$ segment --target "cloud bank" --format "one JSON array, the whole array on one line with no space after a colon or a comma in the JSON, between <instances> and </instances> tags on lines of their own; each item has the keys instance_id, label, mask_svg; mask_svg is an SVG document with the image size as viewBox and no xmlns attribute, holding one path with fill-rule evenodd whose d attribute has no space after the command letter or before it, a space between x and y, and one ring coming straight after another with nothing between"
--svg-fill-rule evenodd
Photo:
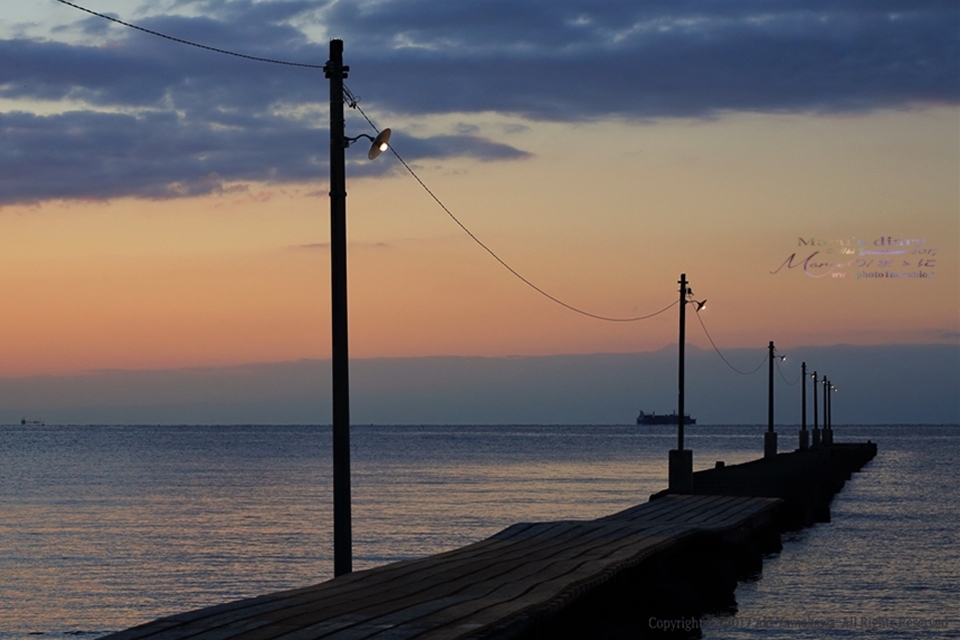
<instances>
[{"instance_id":1,"label":"cloud bank","mask_svg":"<svg viewBox=\"0 0 960 640\"><path fill-rule=\"evenodd\" d=\"M510 0L386 0L379 2L313 1L187 0L176 4L178 15L143 4L142 12L120 18L171 36L250 55L315 64L326 62L328 48L317 32L344 39L350 86L365 97L364 109L376 114L417 118L450 113L459 117L494 112L523 120L571 122L602 119L709 118L729 112L854 112L958 103L960 99L960 7L952 0L789 0L775 3L745 0L723 2L655 1L641 3ZM325 178L327 161L326 84L322 71L249 61L196 49L113 24L65 6L77 19L45 36L0 39L0 97L26 106L0 114L0 205L60 198L167 198L214 193L230 183L246 181L292 182ZM408 161L469 156L483 160L516 160L529 152L476 134L468 126L424 138L398 133L395 143ZM359 164L350 175L384 173L396 164ZM29 106L52 102L71 106L50 114ZM367 127L355 115L350 126Z\"/></svg>"}]
</instances>

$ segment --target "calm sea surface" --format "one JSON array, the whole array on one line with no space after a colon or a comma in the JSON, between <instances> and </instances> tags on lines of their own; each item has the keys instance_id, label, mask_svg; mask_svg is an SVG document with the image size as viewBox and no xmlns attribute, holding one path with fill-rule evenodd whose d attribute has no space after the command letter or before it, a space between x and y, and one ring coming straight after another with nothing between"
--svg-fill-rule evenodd
<instances>
[{"instance_id":1,"label":"calm sea surface","mask_svg":"<svg viewBox=\"0 0 960 640\"><path fill-rule=\"evenodd\" d=\"M162 616L234 599L316 583L332 577L331 437L329 427L0 426L0 640L95 637ZM880 454L833 500L833 521L785 536L783 552L765 560L762 577L737 587L738 612L703 619L705 638L867 638L960 637L960 426L858 426L835 428L836 441L876 441ZM404 427L353 426L352 434L354 569L361 569L458 547L488 536L517 521L597 518L646 500L666 485L667 450L675 445L675 428L626 426ZM763 426L697 426L687 431L696 469L745 461L761 456ZM796 427L781 428L781 449L795 446Z\"/></svg>"}]
</instances>

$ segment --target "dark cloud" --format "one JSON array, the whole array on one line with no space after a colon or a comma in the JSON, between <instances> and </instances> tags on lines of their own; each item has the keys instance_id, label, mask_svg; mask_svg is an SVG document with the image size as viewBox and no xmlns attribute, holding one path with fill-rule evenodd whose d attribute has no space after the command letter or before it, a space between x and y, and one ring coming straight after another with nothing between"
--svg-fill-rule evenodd
<instances>
[{"instance_id":1,"label":"dark cloud","mask_svg":"<svg viewBox=\"0 0 960 640\"><path fill-rule=\"evenodd\" d=\"M234 129L214 130L209 122L184 121L171 112L148 112L138 116L84 111L51 116L16 113L0 115L4 144L0 154L0 198L5 202L20 202L46 198L105 198L133 195L150 198L164 198L211 193L222 189L224 180L308 180L322 175L325 132L318 129L305 130L279 118L261 117Z\"/></svg>"},{"instance_id":2,"label":"dark cloud","mask_svg":"<svg viewBox=\"0 0 960 640\"><path fill-rule=\"evenodd\" d=\"M712 117L726 111L843 112L957 103L960 93L960 7L956 2L911 0L732 0L720 2L651 0L641 3L558 0L384 0L376 3L294 1L208 0L190 3L199 15L118 16L150 30L249 55L314 64L326 62L328 44L311 41L300 26L323 25L331 36L344 38L350 86L366 97L364 108L383 116L497 112L535 120L576 121L606 118ZM0 41L0 97L32 100L73 100L89 109L49 116L6 112L0 122L0 204L56 198L165 197L214 192L230 181L299 181L326 177L326 81L321 71L249 61L178 44L77 12L73 33L95 38L89 45L25 38ZM407 160L461 156L490 160L519 159L528 153L482 136L475 124L460 122L447 134L422 139L397 131L393 143ZM371 175L391 168L386 162L351 167L351 175ZM370 129L351 111L356 134Z\"/></svg>"},{"instance_id":3,"label":"dark cloud","mask_svg":"<svg viewBox=\"0 0 960 640\"><path fill-rule=\"evenodd\" d=\"M391 109L411 113L495 110L534 119L575 120L615 116L629 118L686 116L703 117L730 110L835 112L906 106L926 102L956 102L960 93L960 6L944 2L739 2L549 3L472 0L450 3L439 0L396 1L363 5L338 3L331 14L348 46L347 50L369 92Z\"/></svg>"},{"instance_id":4,"label":"dark cloud","mask_svg":"<svg viewBox=\"0 0 960 640\"><path fill-rule=\"evenodd\" d=\"M84 111L47 116L19 112L0 114L0 131L4 140L0 152L0 203L31 202L44 199L103 199L126 196L160 199L222 192L225 182L264 180L278 182L321 180L327 179L328 130L269 115L217 114L205 120L184 119L171 112L160 111L132 115ZM420 138L399 135L395 137L410 158L474 157L483 160L519 158L525 154L511 147L472 136L439 136ZM365 159L351 167L351 175L358 177L386 172L397 165L386 162L369 163Z\"/></svg>"}]
</instances>

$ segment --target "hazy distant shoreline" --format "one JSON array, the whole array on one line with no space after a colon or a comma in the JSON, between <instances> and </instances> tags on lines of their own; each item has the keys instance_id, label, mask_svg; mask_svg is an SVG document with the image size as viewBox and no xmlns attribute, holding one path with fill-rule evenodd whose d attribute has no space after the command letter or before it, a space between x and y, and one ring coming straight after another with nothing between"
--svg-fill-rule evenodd
<instances>
[{"instance_id":1,"label":"hazy distant shoreline","mask_svg":"<svg viewBox=\"0 0 960 640\"><path fill-rule=\"evenodd\" d=\"M631 424L639 411L668 413L675 408L677 390L675 346L652 352L616 354L497 357L442 357L354 359L351 363L351 419L354 424ZM102 371L71 375L0 379L0 423L19 423L22 418L41 420L49 424L324 424L330 422L330 363L327 359L221 367L142 371ZM781 350L789 356L775 378L776 422L787 425L800 423L799 364L806 360L809 370L828 374L839 390L833 398L834 424L960 424L960 344L918 345L801 347ZM713 351L687 347L686 410L702 424L766 424L767 367L750 376L734 374ZM726 351L725 357L736 365L752 369L763 357L763 349ZM812 423L812 387L808 386L808 422Z\"/></svg>"}]
</instances>

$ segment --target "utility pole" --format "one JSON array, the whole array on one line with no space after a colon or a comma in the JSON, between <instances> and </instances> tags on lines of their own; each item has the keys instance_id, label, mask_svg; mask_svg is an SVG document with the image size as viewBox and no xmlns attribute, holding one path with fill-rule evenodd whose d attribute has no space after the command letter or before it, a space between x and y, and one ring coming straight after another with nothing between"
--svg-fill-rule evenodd
<instances>
[{"instance_id":1,"label":"utility pole","mask_svg":"<svg viewBox=\"0 0 960 640\"><path fill-rule=\"evenodd\" d=\"M332 398L334 529L334 575L339 576L352 572L352 542L350 457L349 376L347 298L345 149L346 149L343 81L347 76L349 69L342 61L343 43L340 39L330 40L330 58L325 67L325 76L329 79L330 97L330 212L332 327Z\"/></svg>"},{"instance_id":2,"label":"utility pole","mask_svg":"<svg viewBox=\"0 0 960 640\"><path fill-rule=\"evenodd\" d=\"M826 436L826 440L827 444L833 444L832 413L832 399L834 388L831 382L827 382L825 401L825 405L827 412L827 417L825 422Z\"/></svg>"},{"instance_id":3,"label":"utility pole","mask_svg":"<svg viewBox=\"0 0 960 640\"><path fill-rule=\"evenodd\" d=\"M693 489L692 451L684 448L684 373L685 351L685 309L690 292L685 274L681 274L679 284L679 335L678 366L678 444L677 449L668 451L668 489L676 493L691 493Z\"/></svg>"},{"instance_id":4,"label":"utility pole","mask_svg":"<svg viewBox=\"0 0 960 640\"><path fill-rule=\"evenodd\" d=\"M806 396L806 363L802 361L801 368L801 382L802 386L801 401L802 406L801 417L802 426L799 435L799 450L807 450L809 446L809 437L807 429Z\"/></svg>"},{"instance_id":5,"label":"utility pole","mask_svg":"<svg viewBox=\"0 0 960 640\"><path fill-rule=\"evenodd\" d=\"M824 444L830 444L829 439L828 401L829 385L826 375L822 376L823 416L823 429L821 443Z\"/></svg>"},{"instance_id":6,"label":"utility pole","mask_svg":"<svg viewBox=\"0 0 960 640\"><path fill-rule=\"evenodd\" d=\"M678 444L677 449L681 451L684 450L684 425L685 377L685 314L687 290L688 289L685 274L681 274L680 280L679 323L678 380L678 401L677 405L678 419Z\"/></svg>"},{"instance_id":7,"label":"utility pole","mask_svg":"<svg viewBox=\"0 0 960 640\"><path fill-rule=\"evenodd\" d=\"M812 439L812 446L818 446L821 442L821 435L818 423L818 410L817 395L818 375L816 371L812 374L813 385L812 383L813 397L813 413L814 423Z\"/></svg>"},{"instance_id":8,"label":"utility pole","mask_svg":"<svg viewBox=\"0 0 960 640\"><path fill-rule=\"evenodd\" d=\"M777 435L774 429L774 381L773 383L775 349L774 342L770 341L768 347L769 351L768 358L768 429L765 434L764 445L764 458L776 457L777 453Z\"/></svg>"}]
</instances>

